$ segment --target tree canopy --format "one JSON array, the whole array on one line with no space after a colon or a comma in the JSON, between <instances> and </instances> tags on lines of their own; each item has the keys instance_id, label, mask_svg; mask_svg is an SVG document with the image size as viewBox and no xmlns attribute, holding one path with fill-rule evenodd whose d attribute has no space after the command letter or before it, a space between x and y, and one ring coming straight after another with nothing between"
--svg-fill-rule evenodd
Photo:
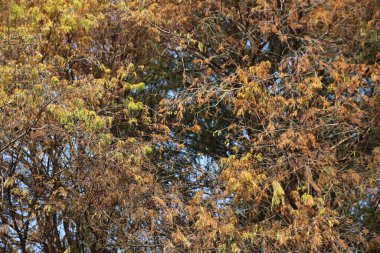
<instances>
[{"instance_id":1,"label":"tree canopy","mask_svg":"<svg viewBox=\"0 0 380 253\"><path fill-rule=\"evenodd\" d=\"M380 4L378 0L115 0L2 0L0 4L0 168L1 176L0 223L0 252L88 253L132 252L368 252L380 249L380 40Z\"/></svg>"}]
</instances>

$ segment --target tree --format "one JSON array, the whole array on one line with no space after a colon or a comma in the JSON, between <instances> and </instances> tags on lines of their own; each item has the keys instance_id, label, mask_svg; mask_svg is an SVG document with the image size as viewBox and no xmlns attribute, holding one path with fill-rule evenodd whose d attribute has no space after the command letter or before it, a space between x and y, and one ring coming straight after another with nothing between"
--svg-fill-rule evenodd
<instances>
[{"instance_id":1,"label":"tree","mask_svg":"<svg viewBox=\"0 0 380 253\"><path fill-rule=\"evenodd\" d=\"M81 0L33 1L11 0L1 3L0 28L0 138L2 191L0 215L0 248L5 252L286 252L343 252L351 250L368 251L379 247L379 188L380 138L378 8L378 0L303 1L207 1L122 1Z\"/></svg>"}]
</instances>

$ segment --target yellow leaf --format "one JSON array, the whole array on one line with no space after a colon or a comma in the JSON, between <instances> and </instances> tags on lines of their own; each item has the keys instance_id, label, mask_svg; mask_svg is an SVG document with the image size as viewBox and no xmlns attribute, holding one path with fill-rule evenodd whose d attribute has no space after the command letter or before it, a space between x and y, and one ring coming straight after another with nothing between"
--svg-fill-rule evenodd
<instances>
[{"instance_id":1,"label":"yellow leaf","mask_svg":"<svg viewBox=\"0 0 380 253\"><path fill-rule=\"evenodd\" d=\"M305 193L305 194L302 195L301 199L304 204L304 205L308 206L312 206L311 207L315 205L315 203L314 198L310 195Z\"/></svg>"}]
</instances>

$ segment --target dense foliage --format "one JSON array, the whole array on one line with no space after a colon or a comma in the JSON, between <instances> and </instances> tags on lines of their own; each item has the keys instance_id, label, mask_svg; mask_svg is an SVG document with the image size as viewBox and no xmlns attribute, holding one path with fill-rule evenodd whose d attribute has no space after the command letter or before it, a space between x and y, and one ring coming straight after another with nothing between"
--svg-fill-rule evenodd
<instances>
[{"instance_id":1,"label":"dense foliage","mask_svg":"<svg viewBox=\"0 0 380 253\"><path fill-rule=\"evenodd\" d=\"M0 223L0 252L79 252L362 252L380 249L380 80L379 1L375 0L140 0L2 0L0 4L0 168L1 176Z\"/></svg>"}]
</instances>

